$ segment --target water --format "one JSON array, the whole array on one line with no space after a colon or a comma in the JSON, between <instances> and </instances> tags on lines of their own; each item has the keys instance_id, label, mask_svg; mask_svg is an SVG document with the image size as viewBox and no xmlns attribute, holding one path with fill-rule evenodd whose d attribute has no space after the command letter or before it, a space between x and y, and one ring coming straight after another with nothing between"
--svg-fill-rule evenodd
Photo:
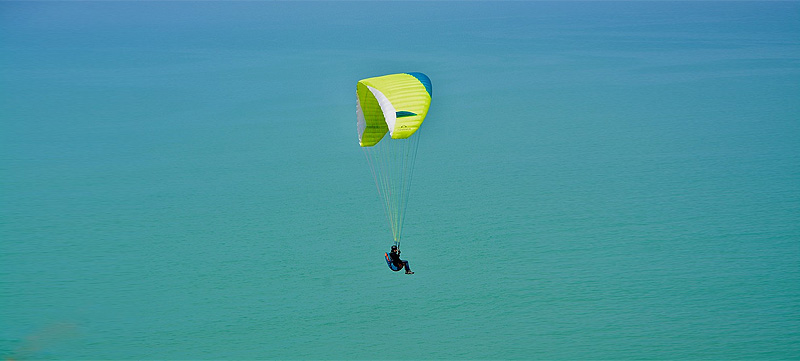
<instances>
[{"instance_id":1,"label":"water","mask_svg":"<svg viewBox=\"0 0 800 361\"><path fill-rule=\"evenodd\" d=\"M11 359L486 359L615 360L662 359L775 360L800 358L800 8L797 2L426 3L4 2L0 3L1 118L0 141L0 356ZM424 128L405 228L404 254L416 275L391 274L381 258L392 242L369 171L356 139L354 90L357 79L403 71L422 71L433 80L434 100Z\"/></svg>"}]
</instances>

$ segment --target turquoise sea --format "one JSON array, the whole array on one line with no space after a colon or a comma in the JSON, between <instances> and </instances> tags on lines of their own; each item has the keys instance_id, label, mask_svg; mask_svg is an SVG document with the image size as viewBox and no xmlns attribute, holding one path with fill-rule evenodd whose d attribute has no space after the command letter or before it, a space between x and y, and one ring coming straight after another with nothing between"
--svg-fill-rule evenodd
<instances>
[{"instance_id":1,"label":"turquoise sea","mask_svg":"<svg viewBox=\"0 0 800 361\"><path fill-rule=\"evenodd\" d=\"M5 360L257 360L288 359L341 360L800 360L800 2L4 2L0 3L0 356ZM427 73L433 83L433 104L423 127L402 248L416 275L389 272L382 258L392 242L371 175L356 136L355 85L361 78L408 71Z\"/></svg>"}]
</instances>

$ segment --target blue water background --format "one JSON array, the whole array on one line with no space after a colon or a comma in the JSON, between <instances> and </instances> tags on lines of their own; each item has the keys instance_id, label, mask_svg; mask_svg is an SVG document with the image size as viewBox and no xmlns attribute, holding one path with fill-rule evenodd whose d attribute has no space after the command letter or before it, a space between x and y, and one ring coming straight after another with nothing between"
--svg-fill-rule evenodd
<instances>
[{"instance_id":1,"label":"blue water background","mask_svg":"<svg viewBox=\"0 0 800 361\"><path fill-rule=\"evenodd\" d=\"M800 359L800 5L796 2L430 2L64 2L0 2L0 356L11 359L326 359L767 360ZM417 273L411 277L390 272L381 258L390 245L390 233L355 132L355 82L363 77L418 70L432 78L434 101L423 129L402 252Z\"/></svg>"}]
</instances>

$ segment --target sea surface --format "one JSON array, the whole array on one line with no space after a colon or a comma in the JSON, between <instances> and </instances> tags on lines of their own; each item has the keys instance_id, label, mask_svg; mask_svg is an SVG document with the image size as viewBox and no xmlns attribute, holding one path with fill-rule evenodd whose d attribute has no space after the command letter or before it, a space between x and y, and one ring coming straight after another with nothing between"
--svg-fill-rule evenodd
<instances>
[{"instance_id":1,"label":"sea surface","mask_svg":"<svg viewBox=\"0 0 800 361\"><path fill-rule=\"evenodd\" d=\"M234 360L308 359L323 360L800 360L800 2L4 2L0 3L0 356L5 360ZM391 272L382 260L392 241L364 154L356 137L355 85L361 78L409 71L425 72L433 82L433 105L423 126L402 248L416 275Z\"/></svg>"}]
</instances>

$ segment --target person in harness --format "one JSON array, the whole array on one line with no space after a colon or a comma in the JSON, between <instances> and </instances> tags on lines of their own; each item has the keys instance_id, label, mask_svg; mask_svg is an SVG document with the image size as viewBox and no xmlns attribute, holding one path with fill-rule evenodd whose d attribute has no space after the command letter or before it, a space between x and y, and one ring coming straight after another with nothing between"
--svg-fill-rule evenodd
<instances>
[{"instance_id":1,"label":"person in harness","mask_svg":"<svg viewBox=\"0 0 800 361\"><path fill-rule=\"evenodd\" d=\"M396 245L392 245L389 255L393 264L399 269L404 268L406 274L415 274L410 269L409 264L407 260L401 260L399 255L400 253Z\"/></svg>"}]
</instances>

